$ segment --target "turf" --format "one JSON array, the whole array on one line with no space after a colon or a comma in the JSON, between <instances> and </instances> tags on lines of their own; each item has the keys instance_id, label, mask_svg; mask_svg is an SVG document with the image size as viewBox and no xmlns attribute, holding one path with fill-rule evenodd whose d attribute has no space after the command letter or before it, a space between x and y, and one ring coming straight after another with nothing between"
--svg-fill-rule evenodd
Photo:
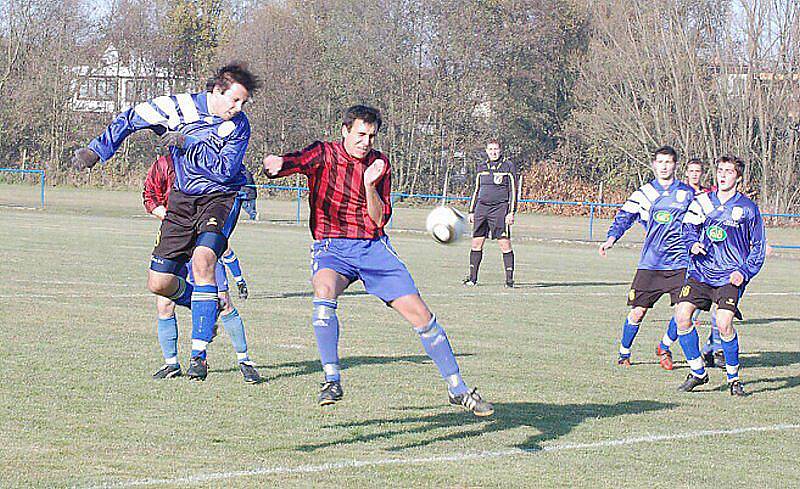
<instances>
[{"instance_id":1,"label":"turf","mask_svg":"<svg viewBox=\"0 0 800 489\"><path fill-rule=\"evenodd\" d=\"M800 296L797 256L787 251L769 259L742 302L746 320L738 323L742 345L743 380L752 396L733 400L724 389L724 372L713 370L711 383L692 395L674 392L688 370L681 360L673 373L659 369L653 350L671 315L664 298L648 316L634 346L633 367L621 370L614 363L628 285L637 261L636 234L601 260L594 245L577 241L586 230L586 220L521 215L516 249L518 289L503 289L500 252L489 242L478 288L462 289L469 244L438 246L421 233L400 230L424 218L425 209L399 209L392 240L451 339L466 379L496 405L496 416L481 420L448 405L444 386L413 332L396 314L355 284L340 300L345 400L324 410L315 404L321 373L310 321L308 228L291 225L294 202L262 199L259 210L267 222L240 222L233 239L252 293L247 301L236 301L247 328L251 353L268 382L256 386L243 384L228 338L223 334L211 346L209 379L203 384L180 379L156 382L149 377L161 364L155 329L155 300L145 289L146 267L158 223L142 214L136 193L48 189L48 208L43 211L0 207L3 255L0 270L6 289L0 295L0 369L3 373L0 401L0 487L93 487L111 485L242 487L601 487L714 484L788 488L800 484L798 407L800 400ZM190 315L179 310L181 360L187 365ZM800 245L796 230L770 230L770 238ZM702 435L701 430L728 430L769 426L770 431ZM693 438L657 440L659 435Z\"/></svg>"}]
</instances>

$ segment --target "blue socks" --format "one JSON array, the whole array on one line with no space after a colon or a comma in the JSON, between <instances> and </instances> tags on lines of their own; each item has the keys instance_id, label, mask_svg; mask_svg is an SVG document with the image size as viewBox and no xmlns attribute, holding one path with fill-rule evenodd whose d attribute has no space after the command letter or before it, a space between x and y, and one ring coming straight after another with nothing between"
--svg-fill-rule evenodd
<instances>
[{"instance_id":1,"label":"blue socks","mask_svg":"<svg viewBox=\"0 0 800 489\"><path fill-rule=\"evenodd\" d=\"M738 336L735 330L733 330L733 336L729 338L721 338L722 349L725 357L727 378L728 382L732 382L739 379L738 375L739 365L739 347Z\"/></svg>"},{"instance_id":2,"label":"blue socks","mask_svg":"<svg viewBox=\"0 0 800 489\"><path fill-rule=\"evenodd\" d=\"M629 358L631 354L630 349L637 334L639 329L639 324L630 323L627 316L623 328L622 337L619 350L619 356L622 358Z\"/></svg>"},{"instance_id":3,"label":"blue socks","mask_svg":"<svg viewBox=\"0 0 800 489\"><path fill-rule=\"evenodd\" d=\"M312 320L321 362L325 375L325 381L340 381L340 369L338 352L339 326L338 318L336 314L337 304L336 300L316 298L313 301L313 313Z\"/></svg>"},{"instance_id":4,"label":"blue socks","mask_svg":"<svg viewBox=\"0 0 800 489\"><path fill-rule=\"evenodd\" d=\"M214 327L217 317L218 308L217 285L195 285L191 298L192 320L192 357L198 357L205 358L206 354L206 347L213 337Z\"/></svg>"},{"instance_id":5,"label":"blue socks","mask_svg":"<svg viewBox=\"0 0 800 489\"><path fill-rule=\"evenodd\" d=\"M227 333L236 352L239 363L248 362L249 360L245 331L243 322L239 314L237 309L234 308L229 314L221 316L221 318L224 328Z\"/></svg>"},{"instance_id":6,"label":"blue socks","mask_svg":"<svg viewBox=\"0 0 800 489\"><path fill-rule=\"evenodd\" d=\"M419 334L424 350L433 361L439 370L440 374L447 383L449 391L453 395L461 395L467 392L467 387L460 375L459 368L450 344L444 330L438 324L434 315L427 325L413 329Z\"/></svg>"},{"instance_id":7,"label":"blue socks","mask_svg":"<svg viewBox=\"0 0 800 489\"><path fill-rule=\"evenodd\" d=\"M178 333L177 322L175 316L164 319L158 317L157 328L158 338L166 364L178 364L177 353L177 345Z\"/></svg>"},{"instance_id":8,"label":"blue socks","mask_svg":"<svg viewBox=\"0 0 800 489\"><path fill-rule=\"evenodd\" d=\"M233 249L229 249L221 258L222 262L227 266L233 276L234 280L238 283L243 279L242 275L242 271L240 265L239 260Z\"/></svg>"},{"instance_id":9,"label":"blue socks","mask_svg":"<svg viewBox=\"0 0 800 489\"><path fill-rule=\"evenodd\" d=\"M169 299L173 301L178 305L185 307L191 307L191 303L193 291L193 287L184 277L176 276L178 283L178 288L175 293L168 297Z\"/></svg>"},{"instance_id":10,"label":"blue socks","mask_svg":"<svg viewBox=\"0 0 800 489\"><path fill-rule=\"evenodd\" d=\"M669 351L671 346L678 338L677 324L673 316L670 321L667 330L662 338L660 344L660 348L663 350Z\"/></svg>"},{"instance_id":11,"label":"blue socks","mask_svg":"<svg viewBox=\"0 0 800 489\"><path fill-rule=\"evenodd\" d=\"M703 361L700 354L699 341L699 337L694 326L693 325L689 331L678 331L679 341L685 356L690 367L693 375L699 378L704 378L706 374Z\"/></svg>"}]
</instances>

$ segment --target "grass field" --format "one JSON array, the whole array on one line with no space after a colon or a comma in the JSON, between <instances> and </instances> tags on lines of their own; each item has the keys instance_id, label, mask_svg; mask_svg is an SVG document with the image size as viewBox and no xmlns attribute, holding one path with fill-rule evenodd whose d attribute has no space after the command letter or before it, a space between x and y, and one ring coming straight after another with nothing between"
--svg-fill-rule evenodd
<instances>
[{"instance_id":1,"label":"grass field","mask_svg":"<svg viewBox=\"0 0 800 489\"><path fill-rule=\"evenodd\" d=\"M496 404L496 415L482 420L447 405L444 385L413 332L396 314L355 284L340 301L345 400L328 410L317 407L316 396L321 375L310 319L309 234L305 226L241 222L233 239L251 289L251 298L237 304L247 326L251 353L269 382L255 386L243 384L230 343L223 333L209 349L210 378L202 384L180 379L156 382L149 377L162 363L156 337L154 299L145 289L146 269L157 222L143 215L136 193L49 189L46 211L0 208L3 248L0 338L0 487L183 487L195 484L207 487L613 487L693 486L800 487L800 284L800 259L788 252L771 258L749 288L742 305L747 320L739 323L744 383L752 395L741 400L728 396L720 369L700 392L681 395L674 390L688 372L682 360L674 372L660 370L653 352L671 313L663 301L649 314L634 346L634 367L622 370L614 364L628 286L638 258L635 234L603 261L592 244L526 238L515 243L518 289L504 290L499 250L489 243L478 288L461 288L469 245L439 246L420 233L395 231L392 240L451 339L466 379ZM520 227L529 237L562 238L585 231L585 220L522 215ZM190 316L179 310L181 361L188 363ZM293 215L292 202L262 202L262 216ZM769 240L800 245L798 230L774 230ZM424 209L398 211L397 225L422 219ZM595 238L605 234L601 223Z\"/></svg>"}]
</instances>

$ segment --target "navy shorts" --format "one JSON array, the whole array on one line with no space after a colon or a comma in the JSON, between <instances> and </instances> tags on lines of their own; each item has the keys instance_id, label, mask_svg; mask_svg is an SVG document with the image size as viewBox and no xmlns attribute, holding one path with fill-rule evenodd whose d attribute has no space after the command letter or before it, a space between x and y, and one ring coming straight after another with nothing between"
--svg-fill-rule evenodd
<instances>
[{"instance_id":1,"label":"navy shorts","mask_svg":"<svg viewBox=\"0 0 800 489\"><path fill-rule=\"evenodd\" d=\"M418 290L408 270L391 245L387 236L371 239L328 238L316 241L311 245L312 275L323 269L331 269L349 279L351 283L361 279L367 292L388 303L404 295L418 294Z\"/></svg>"}]
</instances>

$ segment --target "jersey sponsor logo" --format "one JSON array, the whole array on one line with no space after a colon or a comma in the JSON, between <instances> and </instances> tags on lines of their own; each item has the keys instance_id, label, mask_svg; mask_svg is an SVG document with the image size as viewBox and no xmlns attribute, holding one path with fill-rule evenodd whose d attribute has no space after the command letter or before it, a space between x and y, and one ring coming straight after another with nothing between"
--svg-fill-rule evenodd
<instances>
[{"instance_id":1,"label":"jersey sponsor logo","mask_svg":"<svg viewBox=\"0 0 800 489\"><path fill-rule=\"evenodd\" d=\"M671 213L662 209L654 214L653 219L660 224L669 224L674 219Z\"/></svg>"},{"instance_id":2,"label":"jersey sponsor logo","mask_svg":"<svg viewBox=\"0 0 800 489\"><path fill-rule=\"evenodd\" d=\"M679 297L684 298L689 296L691 290L691 286L690 285L686 285L682 287Z\"/></svg>"},{"instance_id":3,"label":"jersey sponsor logo","mask_svg":"<svg viewBox=\"0 0 800 489\"><path fill-rule=\"evenodd\" d=\"M744 214L744 210L743 208L739 206L734 206L731 212L731 217L734 221L738 221L742 218Z\"/></svg>"},{"instance_id":4,"label":"jersey sponsor logo","mask_svg":"<svg viewBox=\"0 0 800 489\"><path fill-rule=\"evenodd\" d=\"M719 242L724 241L727 237L727 232L721 227L713 225L707 229L706 233L709 238L712 242Z\"/></svg>"}]
</instances>

